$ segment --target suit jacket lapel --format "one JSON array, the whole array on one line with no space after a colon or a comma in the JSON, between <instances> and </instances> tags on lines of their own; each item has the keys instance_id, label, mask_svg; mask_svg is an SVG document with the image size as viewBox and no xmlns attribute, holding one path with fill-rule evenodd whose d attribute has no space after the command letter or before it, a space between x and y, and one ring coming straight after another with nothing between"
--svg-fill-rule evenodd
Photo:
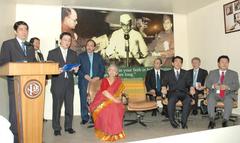
<instances>
[{"instance_id":1,"label":"suit jacket lapel","mask_svg":"<svg viewBox=\"0 0 240 143\"><path fill-rule=\"evenodd\" d=\"M22 49L20 44L19 43L15 37L15 43L14 43L17 50L24 56L24 53ZM26 48L27 50L27 47Z\"/></svg>"},{"instance_id":2,"label":"suit jacket lapel","mask_svg":"<svg viewBox=\"0 0 240 143\"><path fill-rule=\"evenodd\" d=\"M60 60L59 58L60 64L60 65L64 65L65 63L62 52L61 51L60 47L58 47L58 53Z\"/></svg>"},{"instance_id":3,"label":"suit jacket lapel","mask_svg":"<svg viewBox=\"0 0 240 143\"><path fill-rule=\"evenodd\" d=\"M155 70L153 69L152 68L151 75L153 81L152 82L154 83L154 87L156 87L156 79Z\"/></svg>"},{"instance_id":4,"label":"suit jacket lapel","mask_svg":"<svg viewBox=\"0 0 240 143\"><path fill-rule=\"evenodd\" d=\"M219 70L214 71L216 72L216 74L215 72L216 76L215 79L216 77L216 82L219 83L220 81L220 77Z\"/></svg>"},{"instance_id":5,"label":"suit jacket lapel","mask_svg":"<svg viewBox=\"0 0 240 143\"><path fill-rule=\"evenodd\" d=\"M86 51L84 55L87 63L86 65L87 67L86 66L87 72L88 70L90 75L90 62L89 57L87 52Z\"/></svg>"},{"instance_id":6,"label":"suit jacket lapel","mask_svg":"<svg viewBox=\"0 0 240 143\"><path fill-rule=\"evenodd\" d=\"M194 80L193 77L194 69L191 69L190 72L191 77L190 77L192 81ZM197 78L198 78L198 77L197 76Z\"/></svg>"},{"instance_id":7,"label":"suit jacket lapel","mask_svg":"<svg viewBox=\"0 0 240 143\"><path fill-rule=\"evenodd\" d=\"M177 80L174 69L172 71L172 76L175 81L177 81Z\"/></svg>"},{"instance_id":8,"label":"suit jacket lapel","mask_svg":"<svg viewBox=\"0 0 240 143\"><path fill-rule=\"evenodd\" d=\"M181 79L183 75L183 72L180 68L180 74L178 80L180 80Z\"/></svg>"}]
</instances>

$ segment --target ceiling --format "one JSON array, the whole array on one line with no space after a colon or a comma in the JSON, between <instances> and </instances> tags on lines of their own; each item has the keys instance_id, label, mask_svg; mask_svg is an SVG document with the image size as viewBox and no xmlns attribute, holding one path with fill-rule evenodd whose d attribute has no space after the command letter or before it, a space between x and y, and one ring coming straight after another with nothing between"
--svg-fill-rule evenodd
<instances>
[{"instance_id":1,"label":"ceiling","mask_svg":"<svg viewBox=\"0 0 240 143\"><path fill-rule=\"evenodd\" d=\"M143 11L141 10L148 11L157 11L171 13L179 13L186 14L193 11L203 7L207 5L220 0L15 0L18 2L16 3L32 4L55 5L59 5L77 7L99 8L114 9L136 10Z\"/></svg>"}]
</instances>

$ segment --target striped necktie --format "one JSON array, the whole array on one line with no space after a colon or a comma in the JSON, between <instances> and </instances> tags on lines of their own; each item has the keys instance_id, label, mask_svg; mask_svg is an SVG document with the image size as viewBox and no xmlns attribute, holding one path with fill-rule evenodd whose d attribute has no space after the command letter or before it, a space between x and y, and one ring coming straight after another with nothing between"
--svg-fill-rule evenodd
<instances>
[{"instance_id":1,"label":"striped necktie","mask_svg":"<svg viewBox=\"0 0 240 143\"><path fill-rule=\"evenodd\" d=\"M220 77L220 84L223 84L224 78L225 78L224 73L223 71ZM220 88L220 91L219 96L222 98L224 98L225 92L225 90L221 90Z\"/></svg>"},{"instance_id":2,"label":"striped necktie","mask_svg":"<svg viewBox=\"0 0 240 143\"><path fill-rule=\"evenodd\" d=\"M157 80L156 78L156 82L157 86L156 84L157 91L160 91L161 84L159 72L157 70L157 77L156 75Z\"/></svg>"},{"instance_id":3,"label":"striped necktie","mask_svg":"<svg viewBox=\"0 0 240 143\"><path fill-rule=\"evenodd\" d=\"M22 42L21 45L22 51L23 49L24 56L27 56L26 46L24 42Z\"/></svg>"}]
</instances>

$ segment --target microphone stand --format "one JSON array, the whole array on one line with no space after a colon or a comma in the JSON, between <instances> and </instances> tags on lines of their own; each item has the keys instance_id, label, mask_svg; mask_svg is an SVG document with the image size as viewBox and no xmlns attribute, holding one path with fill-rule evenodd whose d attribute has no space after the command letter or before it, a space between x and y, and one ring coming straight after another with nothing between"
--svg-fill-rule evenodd
<instances>
[{"instance_id":1,"label":"microphone stand","mask_svg":"<svg viewBox=\"0 0 240 143\"><path fill-rule=\"evenodd\" d=\"M129 67L129 51L130 53L129 46L129 38L130 38L128 33L126 33L124 34L125 44L126 58L126 67Z\"/></svg>"}]
</instances>

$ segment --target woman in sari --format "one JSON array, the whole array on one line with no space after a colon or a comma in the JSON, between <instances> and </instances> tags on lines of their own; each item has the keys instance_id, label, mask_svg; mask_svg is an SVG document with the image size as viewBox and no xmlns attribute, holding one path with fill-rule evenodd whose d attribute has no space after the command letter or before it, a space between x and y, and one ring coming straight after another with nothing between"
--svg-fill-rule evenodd
<instances>
[{"instance_id":1,"label":"woman in sari","mask_svg":"<svg viewBox=\"0 0 240 143\"><path fill-rule=\"evenodd\" d=\"M90 105L90 111L91 111L94 123L95 131L96 136L103 141L108 141L113 142L120 139L125 138L125 135L123 129L124 106L121 102L121 95L124 89L124 86L121 80L118 76L118 68L114 65L110 65L108 69L108 77L102 79L102 81L100 89L97 93L93 101Z\"/></svg>"}]
</instances>

